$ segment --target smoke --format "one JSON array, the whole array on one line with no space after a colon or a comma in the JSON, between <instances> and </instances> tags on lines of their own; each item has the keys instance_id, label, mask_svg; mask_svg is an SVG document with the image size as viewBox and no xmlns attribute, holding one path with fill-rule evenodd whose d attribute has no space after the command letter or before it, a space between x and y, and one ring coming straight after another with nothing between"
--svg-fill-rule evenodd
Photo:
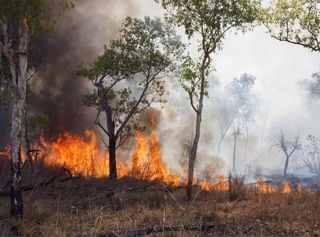
<instances>
[{"instance_id":1,"label":"smoke","mask_svg":"<svg viewBox=\"0 0 320 237\"><path fill-rule=\"evenodd\" d=\"M214 55L214 76L219 79L222 87L233 79L244 73L249 73L257 78L255 87L262 101L261 107L254 123L250 128L247 150L243 148L246 141L240 135L237 153L237 166L239 173L244 174L248 172L257 173L265 173L269 169L282 171L283 159L281 152L273 148L278 136L281 131L290 139L298 135L303 139L310 134L320 137L319 117L320 117L319 103L305 96L296 84L298 80L310 78L312 73L319 71L319 55L311 53L301 47L278 42L271 39L264 29L259 28L254 31L241 35L226 37L222 51ZM57 26L57 31L48 39L41 41L40 50L43 54L43 65L36 78L32 79L30 88L32 92L29 106L34 114L39 112L48 114L51 122L51 134L55 135L65 130L75 133L81 133L86 129L94 129L95 110L81 106L81 98L87 92L90 85L84 79L76 77L75 70L80 63L88 64L102 52L104 44L116 36L120 25L126 16L154 15L160 12L152 0L107 0L77 0L76 8L66 13ZM191 108L186 94L176 80L167 84L170 94L167 104L155 107L157 124L156 129L161 145L162 157L168 166L182 174L187 163L188 153L194 133L194 127L195 115ZM209 91L209 98L206 98L196 167L199 173L207 169L214 174L220 173L227 174L231 170L233 146L232 126L226 136L221 153L217 156L217 147L219 131L219 127L216 122L215 103L214 97L217 92L211 84ZM131 149L135 146L132 140L122 151L125 157L129 157ZM5 119L0 115L1 138L4 130ZM141 119L148 125L150 114L146 113ZM295 167L290 164L288 170L294 172Z\"/></svg>"},{"instance_id":2,"label":"smoke","mask_svg":"<svg viewBox=\"0 0 320 237\"><path fill-rule=\"evenodd\" d=\"M94 117L96 112L92 109L82 106L81 98L88 92L89 84L86 80L75 75L75 71L80 64L87 64L93 60L97 56L102 53L103 46L116 36L122 21L128 16L136 15L139 11L133 1L101 0L94 0L90 1L82 0L77 0L75 9L71 10L65 14L57 26L56 31L51 37L40 41L40 48L41 56L44 60L36 78L32 79L31 86L30 86L32 93L29 106L33 113L44 113L49 115L51 136L63 131L67 131L80 134L86 129L94 129Z\"/></svg>"}]
</instances>

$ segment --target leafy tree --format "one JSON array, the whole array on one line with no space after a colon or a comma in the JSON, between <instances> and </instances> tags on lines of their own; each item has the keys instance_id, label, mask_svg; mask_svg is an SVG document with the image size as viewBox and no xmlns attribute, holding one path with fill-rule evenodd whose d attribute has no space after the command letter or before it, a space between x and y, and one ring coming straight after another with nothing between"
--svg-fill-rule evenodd
<instances>
[{"instance_id":1,"label":"leafy tree","mask_svg":"<svg viewBox=\"0 0 320 237\"><path fill-rule=\"evenodd\" d=\"M166 8L170 8L170 12L178 24L185 27L185 31L189 38L195 36L200 37L199 46L200 57L196 59L188 57L183 66L181 82L189 96L191 106L196 114L196 123L195 134L189 156L187 198L191 199L193 177L194 167L200 135L201 121L204 97L208 95L207 91L208 83L208 75L211 69L212 60L211 56L222 46L222 42L227 32L234 28L239 28L243 26L247 23L251 23L255 20L256 8L256 1L195 1L162 0L162 5Z\"/></svg>"},{"instance_id":2,"label":"leafy tree","mask_svg":"<svg viewBox=\"0 0 320 237\"><path fill-rule=\"evenodd\" d=\"M272 37L280 41L288 42L292 44L300 45L316 52L320 52L320 0L276 0L271 6L263 10L261 16L261 20L266 26Z\"/></svg>"},{"instance_id":3,"label":"leafy tree","mask_svg":"<svg viewBox=\"0 0 320 237\"><path fill-rule=\"evenodd\" d=\"M312 135L308 135L306 139L307 140L307 144L304 147L304 154L303 161L311 173L318 175L320 175L320 140L319 138Z\"/></svg>"},{"instance_id":4,"label":"leafy tree","mask_svg":"<svg viewBox=\"0 0 320 237\"><path fill-rule=\"evenodd\" d=\"M320 98L320 74L319 72L317 73L313 73L311 77L311 79L308 79L299 81L299 85L305 90L308 92L308 95L314 98Z\"/></svg>"},{"instance_id":5,"label":"leafy tree","mask_svg":"<svg viewBox=\"0 0 320 237\"><path fill-rule=\"evenodd\" d=\"M90 80L94 87L93 92L85 97L84 101L86 105L95 107L98 110L95 122L108 138L108 144L106 144L109 150L109 177L114 180L117 179L116 158L116 151L135 130L139 128L139 122L136 115L143 111L155 102L164 102L164 78L175 69L175 64L182 52L183 48L179 38L176 34L173 25L167 21L163 21L158 18L152 19L146 16L143 20L128 17L122 25L118 38L109 42L105 47L103 55L99 56L90 67L80 67L78 74Z\"/></svg>"},{"instance_id":6,"label":"leafy tree","mask_svg":"<svg viewBox=\"0 0 320 237\"><path fill-rule=\"evenodd\" d=\"M254 122L254 118L257 111L258 105L258 99L256 95L252 92L253 86L254 88L256 78L253 76L248 74L244 74L239 78L234 78L232 82L227 85L225 92L221 95L216 96L216 108L215 108L217 115L216 117L218 121L220 129L220 136L218 144L217 153L219 154L221 149L222 143L224 139L232 124L236 123L236 126L242 127L245 132L246 145L247 147L248 132L250 124Z\"/></svg>"},{"instance_id":7,"label":"leafy tree","mask_svg":"<svg viewBox=\"0 0 320 237\"><path fill-rule=\"evenodd\" d=\"M10 77L9 86L11 90L10 97L10 101L12 109L11 114L11 176L12 180L11 191L11 216L23 217L23 206L21 188L21 173L20 169L21 157L20 151L22 135L22 130L25 105L28 68L28 56L31 39L41 32L47 32L52 30L57 18L64 9L73 6L68 0L56 0L52 1L44 0L30 0L28 1L6 0L1 1L0 16L0 56L5 59L7 65L10 73Z\"/></svg>"},{"instance_id":8,"label":"leafy tree","mask_svg":"<svg viewBox=\"0 0 320 237\"><path fill-rule=\"evenodd\" d=\"M252 23L256 18L258 0L223 0L219 1L213 0L155 0L161 3L164 8L167 9L179 26L183 26L188 37L190 38L194 37L198 39L198 49L200 56L194 59L188 56L182 68L181 81L183 87L189 96L191 106L196 115L195 132L189 156L188 174L187 195L187 199L190 200L192 195L192 187L194 172L194 168L200 136L201 123L204 97L208 95L207 89L208 85L208 75L212 68L212 57L222 46L222 42L228 32L232 29L242 29L248 23Z\"/></svg>"}]
</instances>

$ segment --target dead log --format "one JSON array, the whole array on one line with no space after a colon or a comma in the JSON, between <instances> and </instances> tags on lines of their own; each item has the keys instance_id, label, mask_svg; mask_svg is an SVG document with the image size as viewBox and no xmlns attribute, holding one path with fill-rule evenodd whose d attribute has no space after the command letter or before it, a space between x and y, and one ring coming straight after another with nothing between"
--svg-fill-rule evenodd
<instances>
[{"instance_id":1,"label":"dead log","mask_svg":"<svg viewBox=\"0 0 320 237\"><path fill-rule=\"evenodd\" d=\"M55 181L60 182L65 182L78 177L68 177L58 180L57 181L57 176L53 176L49 178L42 181L42 182L35 184L26 185L21 187L21 190L24 191L30 191L35 189L36 188L45 188L49 185L55 182ZM0 197L10 196L10 191L0 191Z\"/></svg>"},{"instance_id":2,"label":"dead log","mask_svg":"<svg viewBox=\"0 0 320 237\"><path fill-rule=\"evenodd\" d=\"M186 231L187 231L207 232L208 233L214 231L216 225L200 224L192 224L194 225L173 226L162 226L150 227L132 230L119 231L115 232L110 232L102 233L98 234L98 237L117 237L122 236L127 237L144 236L157 233L171 232Z\"/></svg>"}]
</instances>

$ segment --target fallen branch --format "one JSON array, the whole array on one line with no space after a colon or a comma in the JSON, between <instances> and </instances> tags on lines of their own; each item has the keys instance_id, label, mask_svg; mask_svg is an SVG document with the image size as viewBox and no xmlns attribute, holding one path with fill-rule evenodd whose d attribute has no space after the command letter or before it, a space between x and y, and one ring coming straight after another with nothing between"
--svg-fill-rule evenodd
<instances>
[{"instance_id":1,"label":"fallen branch","mask_svg":"<svg viewBox=\"0 0 320 237\"><path fill-rule=\"evenodd\" d=\"M55 181L60 182L65 182L78 177L68 177L58 180L57 181L57 176L53 176L41 182L36 184L32 184L23 186L21 188L22 191L30 191L35 189L36 188L44 187L45 188L49 185L55 182ZM1 191L0 193L0 197L10 196L10 190L8 191ZM10 180L9 185L11 182Z\"/></svg>"},{"instance_id":2,"label":"fallen branch","mask_svg":"<svg viewBox=\"0 0 320 237\"><path fill-rule=\"evenodd\" d=\"M211 232L215 229L215 225L197 224L193 224L195 225L175 226L161 226L151 227L139 229L122 231L114 232L110 232L102 233L98 234L98 237L114 237L125 236L129 237L142 236L148 235L156 233L172 232L183 231L192 231L207 232Z\"/></svg>"}]
</instances>

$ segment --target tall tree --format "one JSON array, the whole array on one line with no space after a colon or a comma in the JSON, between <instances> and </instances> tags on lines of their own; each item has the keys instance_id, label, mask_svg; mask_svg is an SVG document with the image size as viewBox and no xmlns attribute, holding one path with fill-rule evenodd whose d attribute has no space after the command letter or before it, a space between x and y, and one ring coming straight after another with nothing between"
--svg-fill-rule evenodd
<instances>
[{"instance_id":1,"label":"tall tree","mask_svg":"<svg viewBox=\"0 0 320 237\"><path fill-rule=\"evenodd\" d=\"M143 19L136 19L128 17L122 25L118 38L109 42L105 47L103 55L99 56L90 67L80 67L77 73L91 81L95 89L92 93L86 96L84 101L86 105L95 107L98 110L95 122L108 138L108 143L105 143L109 150L109 177L113 180L117 180L116 151L138 127L137 115L155 102L164 102L163 96L165 91L163 79L169 75L175 68L175 62L177 62L183 50L183 46L175 32L174 25L167 21L163 21L159 18L154 19L147 17Z\"/></svg>"},{"instance_id":2,"label":"tall tree","mask_svg":"<svg viewBox=\"0 0 320 237\"><path fill-rule=\"evenodd\" d=\"M272 37L278 40L305 47L316 52L320 52L320 0L275 0L272 5L262 11L261 18L262 22L264 23Z\"/></svg>"},{"instance_id":3,"label":"tall tree","mask_svg":"<svg viewBox=\"0 0 320 237\"><path fill-rule=\"evenodd\" d=\"M185 32L189 38L195 37L198 41L198 48L200 56L194 59L188 57L182 69L182 76L181 81L184 88L189 96L191 106L196 115L195 132L189 156L187 194L187 199L190 200L192 196L192 187L194 172L194 166L196 159L197 151L200 138L201 123L203 107L204 97L208 95L207 89L208 85L208 75L212 68L212 57L222 46L222 42L228 32L233 29L243 28L247 23L252 23L256 18L258 0L220 0L222 1L210 0L155 0L161 2L163 7L168 10L177 24L185 28Z\"/></svg>"},{"instance_id":4,"label":"tall tree","mask_svg":"<svg viewBox=\"0 0 320 237\"><path fill-rule=\"evenodd\" d=\"M1 2L0 15L0 55L4 57L8 66L10 74L10 80L11 96L10 100L11 106L11 176L12 180L11 189L11 216L23 217L23 206L21 188L21 173L20 169L21 157L20 151L21 145L23 120L24 114L26 95L26 91L28 68L28 60L29 46L32 38L37 34L45 31L52 30L57 17L63 9L72 5L68 0L55 0L55 1L41 0L19 1L5 0ZM47 16L51 14L52 17Z\"/></svg>"},{"instance_id":5,"label":"tall tree","mask_svg":"<svg viewBox=\"0 0 320 237\"><path fill-rule=\"evenodd\" d=\"M219 155L223 141L232 124L237 123L236 126L240 126L245 132L245 144L247 148L248 132L249 126L254 120L258 107L258 99L254 92L252 91L255 84L256 77L248 74L244 74L239 78L234 78L231 83L227 85L223 93L215 96L216 108L215 108L217 115L216 117L218 121L220 129L220 137L218 141L217 154Z\"/></svg>"}]
</instances>

